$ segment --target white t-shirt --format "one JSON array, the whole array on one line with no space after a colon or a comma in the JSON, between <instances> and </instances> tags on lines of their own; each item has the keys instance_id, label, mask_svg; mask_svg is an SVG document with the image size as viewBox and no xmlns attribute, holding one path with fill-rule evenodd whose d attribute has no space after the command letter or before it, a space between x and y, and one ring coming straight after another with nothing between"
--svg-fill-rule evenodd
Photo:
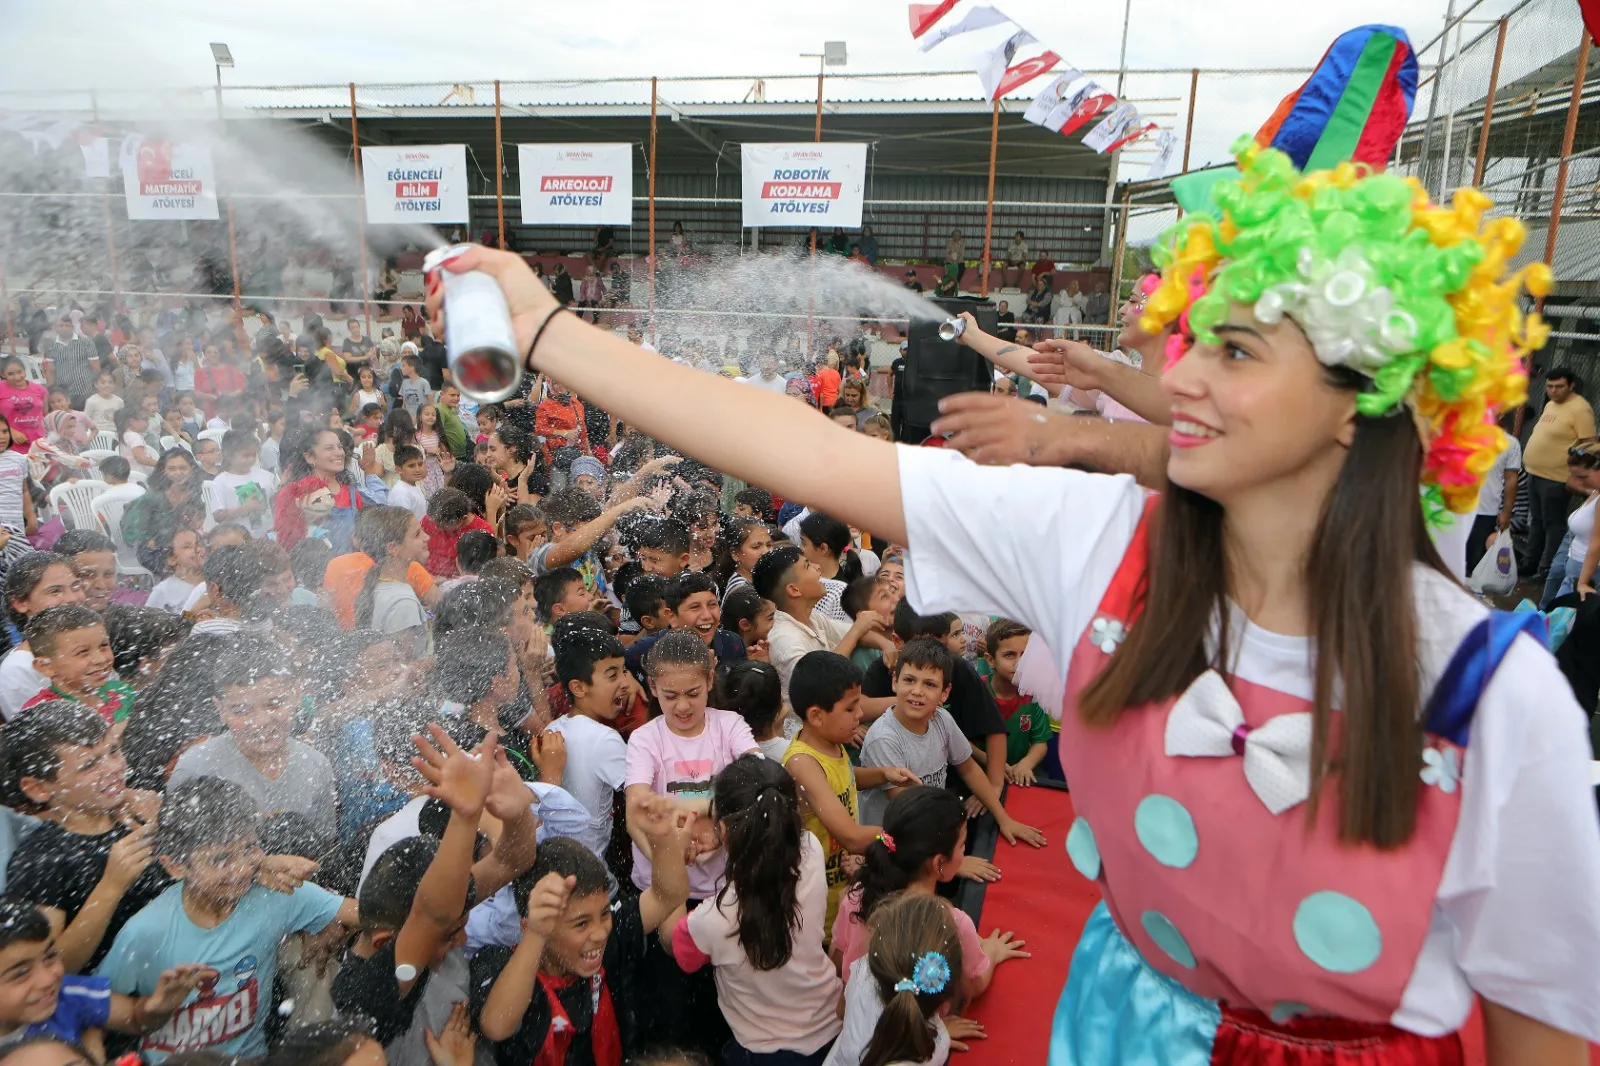
<instances>
[{"instance_id":1,"label":"white t-shirt","mask_svg":"<svg viewBox=\"0 0 1600 1066\"><path fill-rule=\"evenodd\" d=\"M1571 544L1568 550L1568 557L1581 563L1585 559L1593 533L1596 519L1596 504L1600 497L1591 495L1582 505L1571 514L1568 520L1568 529L1572 536Z\"/></svg>"},{"instance_id":2,"label":"white t-shirt","mask_svg":"<svg viewBox=\"0 0 1600 1066\"><path fill-rule=\"evenodd\" d=\"M739 1045L756 1054L789 1051L809 1055L832 1040L841 1029L836 1009L842 986L824 946L828 892L821 844L813 834L802 831L800 873L796 898L801 920L792 937L790 959L782 966L765 972L752 966L738 938L739 907L737 894L731 887L691 912L685 920L690 940L714 965L718 1003Z\"/></svg>"},{"instance_id":3,"label":"white t-shirt","mask_svg":"<svg viewBox=\"0 0 1600 1066\"><path fill-rule=\"evenodd\" d=\"M626 785L647 784L654 793L689 802L709 802L713 777L735 759L758 748L746 721L734 712L707 707L701 733L692 737L681 736L668 729L666 717L658 717L637 728L628 739ZM720 886L726 859L721 850L689 866L690 894L695 899L706 899ZM634 843L634 883L641 891L651 886L651 859Z\"/></svg>"},{"instance_id":4,"label":"white t-shirt","mask_svg":"<svg viewBox=\"0 0 1600 1066\"><path fill-rule=\"evenodd\" d=\"M8 720L16 716L24 704L50 685L50 680L34 668L32 652L23 648L13 648L0 661L0 712Z\"/></svg>"},{"instance_id":5,"label":"white t-shirt","mask_svg":"<svg viewBox=\"0 0 1600 1066\"><path fill-rule=\"evenodd\" d=\"M415 629L413 636L413 651L418 655L425 655L428 639L426 617L420 600L407 582L379 580L374 590L370 627L379 633L393 634Z\"/></svg>"},{"instance_id":6,"label":"white t-shirt","mask_svg":"<svg viewBox=\"0 0 1600 1066\"><path fill-rule=\"evenodd\" d=\"M747 377L736 378L737 382L780 394L785 394L787 389L787 379L780 374L772 379L765 379L758 375L752 375Z\"/></svg>"},{"instance_id":7,"label":"white t-shirt","mask_svg":"<svg viewBox=\"0 0 1600 1066\"><path fill-rule=\"evenodd\" d=\"M161 609L175 615L181 615L186 605L198 590L203 590L205 582L189 583L174 574L157 583L151 591L146 602L146 606Z\"/></svg>"},{"instance_id":8,"label":"white t-shirt","mask_svg":"<svg viewBox=\"0 0 1600 1066\"><path fill-rule=\"evenodd\" d=\"M1508 435L1508 447L1498 455L1486 475L1480 492L1477 513L1481 515L1498 515L1503 504L1505 473L1522 471L1522 456L1521 447L1517 439Z\"/></svg>"},{"instance_id":9,"label":"white t-shirt","mask_svg":"<svg viewBox=\"0 0 1600 1066\"><path fill-rule=\"evenodd\" d=\"M398 479L389 489L387 502L391 505L405 508L410 511L420 520L426 516L427 500L420 486L408 484Z\"/></svg>"},{"instance_id":10,"label":"white t-shirt","mask_svg":"<svg viewBox=\"0 0 1600 1066\"><path fill-rule=\"evenodd\" d=\"M858 1066L870 1043L883 1008L875 978L871 974L869 960L863 956L851 966L845 988L845 1011L840 1034L822 1066ZM942 1066L949 1060L950 1038L942 1017L935 1015L933 1022L936 1031L934 1053L924 1066Z\"/></svg>"},{"instance_id":11,"label":"white t-shirt","mask_svg":"<svg viewBox=\"0 0 1600 1066\"><path fill-rule=\"evenodd\" d=\"M264 501L263 509L248 517L238 517L231 520L246 526L252 538L263 538L272 527L273 519L272 503L277 487L277 479L269 472L258 467L245 474L219 473L212 478L210 491L211 509L208 517L215 521L218 511L237 509L256 497Z\"/></svg>"},{"instance_id":12,"label":"white t-shirt","mask_svg":"<svg viewBox=\"0 0 1600 1066\"><path fill-rule=\"evenodd\" d=\"M16 530L24 530L25 518L23 494L27 489L29 470L28 456L18 451L8 449L0 454L0 523L11 527Z\"/></svg>"},{"instance_id":13,"label":"white t-shirt","mask_svg":"<svg viewBox=\"0 0 1600 1066\"><path fill-rule=\"evenodd\" d=\"M615 792L624 787L627 774L627 744L616 730L582 714L573 713L552 721L548 727L564 736L567 756L561 785L580 802L590 815L589 826L576 838L603 860L612 835Z\"/></svg>"},{"instance_id":14,"label":"white t-shirt","mask_svg":"<svg viewBox=\"0 0 1600 1066\"><path fill-rule=\"evenodd\" d=\"M121 396L101 397L98 393L88 397L85 402L84 411L94 423L97 431L115 433L116 414L124 408L125 402Z\"/></svg>"},{"instance_id":15,"label":"white t-shirt","mask_svg":"<svg viewBox=\"0 0 1600 1066\"><path fill-rule=\"evenodd\" d=\"M1446 1034L1465 1025L1476 993L1563 1031L1600 1040L1600 890L1600 834L1596 830L1587 718L1546 649L1524 634L1516 640L1479 702L1461 776L1465 783L1459 820L1435 899L1433 922L1392 1023L1427 1037ZM982 611L1028 624L1061 664L1089 624L1136 529L1146 495L1132 479L1053 468L980 466L951 451L901 447L898 454L910 549L906 578L909 601L920 611ZM1467 632L1486 616L1487 608L1446 578L1420 566L1413 571L1421 666L1427 692ZM1263 631L1235 612L1236 676L1300 698L1313 698L1312 641Z\"/></svg>"},{"instance_id":16,"label":"white t-shirt","mask_svg":"<svg viewBox=\"0 0 1600 1066\"><path fill-rule=\"evenodd\" d=\"M122 443L119 449L119 454L129 462L132 471L148 475L154 470L153 465L141 463L136 460L136 449L142 448L148 453L150 449L144 435L128 428L122 435Z\"/></svg>"}]
</instances>

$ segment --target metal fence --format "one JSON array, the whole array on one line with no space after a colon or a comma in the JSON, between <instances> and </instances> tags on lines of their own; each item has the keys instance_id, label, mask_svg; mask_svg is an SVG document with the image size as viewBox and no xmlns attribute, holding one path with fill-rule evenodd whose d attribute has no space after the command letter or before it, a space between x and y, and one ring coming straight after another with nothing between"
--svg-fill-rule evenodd
<instances>
[{"instance_id":1,"label":"metal fence","mask_svg":"<svg viewBox=\"0 0 1600 1066\"><path fill-rule=\"evenodd\" d=\"M117 178L87 180L74 143L0 154L0 244L9 296L28 295L40 304L147 293L208 293L266 297L316 308L333 293L358 300L377 285L381 262L417 237L364 226L352 150L380 130L387 143L468 143L472 214L465 235L489 234L526 253L581 253L593 231L520 225L513 140L500 124L535 119L574 129L603 116L617 139L637 144L635 223L616 232L619 251L642 259L679 222L706 247L732 253L800 243L801 231L745 230L738 219L738 139L809 140L820 83L823 136L836 138L853 113L877 115L869 160L896 138L895 116L941 116L938 136L960 163L919 174L871 168L865 214L887 261L937 262L952 230L965 235L969 260L980 260L986 232L995 262L1012 232L1023 229L1034 249L1073 270L1127 280L1141 268L1149 243L1178 217L1164 182L1144 182L1154 148L1153 138L1116 152L1098 178L1046 172L1019 147L1041 131L1020 124L1029 96L1004 99L993 128L998 158L992 194L988 174L991 117L971 72L880 75L828 72L821 83L815 75L194 88L0 93L3 111L84 119L118 130L198 131L227 146L216 158L226 217L214 223L129 222ZM1572 0L1526 0L1497 23L1478 25L1468 5L1442 38L1424 47L1417 113L1395 160L1435 191L1480 177L1500 206L1530 225L1529 257L1550 253L1561 288L1549 304L1561 357L1592 352L1600 326L1600 127L1600 64L1593 64L1577 96L1573 90L1582 26ZM1135 69L1089 72L1179 139L1185 170L1227 163L1232 141L1254 129L1311 71L1309 69ZM697 130L715 159L709 166L649 173L652 100L658 125ZM976 263L963 277L967 289L980 288L984 273Z\"/></svg>"}]
</instances>

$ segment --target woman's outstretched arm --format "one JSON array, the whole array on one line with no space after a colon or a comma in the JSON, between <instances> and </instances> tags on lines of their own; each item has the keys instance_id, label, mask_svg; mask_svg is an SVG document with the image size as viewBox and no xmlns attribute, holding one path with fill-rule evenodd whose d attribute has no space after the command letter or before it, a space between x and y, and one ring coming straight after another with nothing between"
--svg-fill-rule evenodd
<instances>
[{"instance_id":1,"label":"woman's outstretched arm","mask_svg":"<svg viewBox=\"0 0 1600 1066\"><path fill-rule=\"evenodd\" d=\"M558 314L543 331L528 367L545 373L623 421L717 469L810 506L897 543L905 543L906 531L895 446L846 430L796 400L690 369L589 325L572 314ZM514 254L475 247L444 265L454 271L478 269L498 279L510 307L519 345L525 350L556 302L521 258ZM437 332L442 323L442 285L431 284L426 301ZM851 470L850 478L837 477L839 470Z\"/></svg>"}]
</instances>

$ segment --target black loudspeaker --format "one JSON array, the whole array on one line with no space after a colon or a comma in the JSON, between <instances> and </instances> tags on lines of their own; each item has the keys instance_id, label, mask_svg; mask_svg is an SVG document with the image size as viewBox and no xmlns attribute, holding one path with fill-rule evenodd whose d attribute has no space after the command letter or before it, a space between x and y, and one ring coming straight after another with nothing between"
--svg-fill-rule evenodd
<instances>
[{"instance_id":1,"label":"black loudspeaker","mask_svg":"<svg viewBox=\"0 0 1600 1066\"><path fill-rule=\"evenodd\" d=\"M913 321L910 325L903 377L897 384L892 419L897 440L917 445L929 435L929 428L938 415L938 401L949 394L972 391L989 391L992 385L993 365L970 348L939 337L940 321ZM990 301L973 298L954 297L931 300L951 317L967 312L972 313L983 332L994 336L998 327L996 306Z\"/></svg>"}]
</instances>

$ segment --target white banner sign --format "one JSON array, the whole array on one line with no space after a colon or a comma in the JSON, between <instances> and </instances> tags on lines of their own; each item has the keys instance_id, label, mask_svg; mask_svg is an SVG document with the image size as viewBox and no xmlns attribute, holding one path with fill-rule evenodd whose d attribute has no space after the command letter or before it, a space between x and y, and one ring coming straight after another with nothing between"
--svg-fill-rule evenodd
<instances>
[{"instance_id":1,"label":"white banner sign","mask_svg":"<svg viewBox=\"0 0 1600 1066\"><path fill-rule=\"evenodd\" d=\"M219 218L215 177L210 149L203 145L143 137L135 142L134 150L125 150L120 157L128 217L134 220L214 220Z\"/></svg>"},{"instance_id":2,"label":"white banner sign","mask_svg":"<svg viewBox=\"0 0 1600 1066\"><path fill-rule=\"evenodd\" d=\"M632 145L628 143L607 144L518 144L518 154L521 188L522 223L529 225L632 225Z\"/></svg>"},{"instance_id":3,"label":"white banner sign","mask_svg":"<svg viewBox=\"0 0 1600 1066\"><path fill-rule=\"evenodd\" d=\"M465 223L469 221L468 190L465 145L456 144L394 147L365 147L361 149L367 223L372 224L423 223Z\"/></svg>"},{"instance_id":4,"label":"white banner sign","mask_svg":"<svg viewBox=\"0 0 1600 1066\"><path fill-rule=\"evenodd\" d=\"M826 143L742 144L742 181L743 225L747 227L859 227L862 221L867 144L830 142Z\"/></svg>"}]
</instances>

